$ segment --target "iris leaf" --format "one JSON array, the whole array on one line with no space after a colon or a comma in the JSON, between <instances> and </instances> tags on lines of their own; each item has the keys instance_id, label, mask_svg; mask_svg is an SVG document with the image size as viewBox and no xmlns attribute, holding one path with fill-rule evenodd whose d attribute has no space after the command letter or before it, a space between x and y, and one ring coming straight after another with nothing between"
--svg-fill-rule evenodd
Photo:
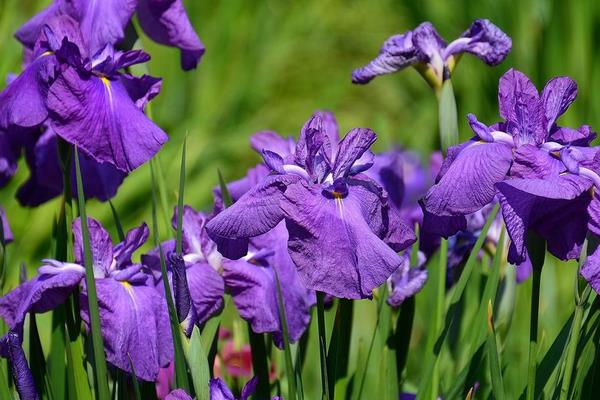
<instances>
[{"instance_id":1,"label":"iris leaf","mask_svg":"<svg viewBox=\"0 0 600 400\"><path fill-rule=\"evenodd\" d=\"M93 272L93 258L91 250L90 237L88 229L85 200L83 191L83 187L81 171L79 160L78 149L74 147L78 201L79 215L80 215L86 275L86 285L90 319L90 324L94 361L95 383L98 400L107 400L111 397L107 379L107 367L104 350L103 339L101 335L101 330L99 312L94 273Z\"/></svg>"}]
</instances>

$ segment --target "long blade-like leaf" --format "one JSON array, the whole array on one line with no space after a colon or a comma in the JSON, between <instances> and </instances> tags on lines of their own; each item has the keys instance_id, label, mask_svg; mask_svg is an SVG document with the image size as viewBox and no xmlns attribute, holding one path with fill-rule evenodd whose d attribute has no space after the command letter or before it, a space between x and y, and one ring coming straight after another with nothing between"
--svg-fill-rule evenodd
<instances>
[{"instance_id":1,"label":"long blade-like leaf","mask_svg":"<svg viewBox=\"0 0 600 400\"><path fill-rule=\"evenodd\" d=\"M107 400L111 397L107 378L108 374L100 323L99 310L93 266L93 258L91 250L90 237L88 228L86 210L81 171L77 147L74 147L74 156L76 171L76 176L79 212L81 223L82 236L84 251L84 261L86 273L86 286L90 320L90 326L94 361L95 383L98 400Z\"/></svg>"}]
</instances>

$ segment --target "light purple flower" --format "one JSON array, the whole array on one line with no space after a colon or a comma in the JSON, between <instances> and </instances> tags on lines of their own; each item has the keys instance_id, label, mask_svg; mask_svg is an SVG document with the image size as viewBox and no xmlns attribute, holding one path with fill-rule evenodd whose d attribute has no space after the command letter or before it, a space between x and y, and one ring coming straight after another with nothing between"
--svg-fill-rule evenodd
<instances>
[{"instance_id":1,"label":"light purple flower","mask_svg":"<svg viewBox=\"0 0 600 400\"><path fill-rule=\"evenodd\" d=\"M209 234L218 244L228 239L243 240L267 233L284 220L289 234L288 249L303 284L308 288L347 298L370 298L372 290L382 284L400 265L401 261L396 252L404 249L415 241L414 233L389 207L386 194L378 184L363 174L373 163L369 148L376 138L374 133L367 129L353 129L340 142L335 121L330 113L316 113L304 126L293 154L288 153L280 154L266 148L262 151L265 163L272 173L249 190L230 207L219 214L206 225ZM225 256L239 258L239 254L231 255L221 246Z\"/></svg>"},{"instance_id":2,"label":"light purple flower","mask_svg":"<svg viewBox=\"0 0 600 400\"><path fill-rule=\"evenodd\" d=\"M486 19L477 19L472 24L459 38L448 44L444 41L430 22L424 22L412 31L390 37L384 44L378 56L367 65L354 71L352 75L352 83L365 84L377 76L399 71L409 66L414 66L418 69L431 71L435 79L435 85L438 86L449 77L456 61L456 57L465 52L473 54L489 65L496 65L502 62L511 50L512 42L510 38L495 25Z\"/></svg>"},{"instance_id":3,"label":"light purple flower","mask_svg":"<svg viewBox=\"0 0 600 400\"><path fill-rule=\"evenodd\" d=\"M577 258L587 231L589 217L586 211L591 200L588 190L599 185L597 148L588 146L595 134L587 125L575 130L558 126L556 122L576 97L576 83L568 77L558 77L549 81L540 95L535 87L524 74L511 69L500 79L499 94L499 109L504 121L490 126L485 125L469 114L469 123L477 136L469 141L449 149L436 183L429 191L423 201L425 216L424 229L446 236L466 228L467 221L465 216L483 208L497 196L511 241L508 261L518 265L527 262L526 235L531 228L547 240L549 252L562 259Z\"/></svg>"},{"instance_id":4,"label":"light purple flower","mask_svg":"<svg viewBox=\"0 0 600 400\"><path fill-rule=\"evenodd\" d=\"M104 49L106 45L115 46L124 39L126 26L130 23L135 11L141 27L148 36L157 43L181 49L181 66L185 71L196 67L205 49L189 20L182 0L105 0L100 2L91 0L55 0L51 5L24 24L15 34L18 40L29 49L33 49L44 24L53 18L63 15L71 17L79 23L90 54L94 54Z\"/></svg>"}]
</instances>

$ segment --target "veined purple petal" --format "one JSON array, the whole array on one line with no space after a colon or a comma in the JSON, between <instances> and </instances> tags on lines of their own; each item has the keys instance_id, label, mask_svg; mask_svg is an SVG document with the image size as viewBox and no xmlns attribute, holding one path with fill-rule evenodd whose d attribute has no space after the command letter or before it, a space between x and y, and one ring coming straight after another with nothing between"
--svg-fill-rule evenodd
<instances>
[{"instance_id":1,"label":"veined purple petal","mask_svg":"<svg viewBox=\"0 0 600 400\"><path fill-rule=\"evenodd\" d=\"M140 77L135 77L128 74L121 74L119 77L121 82L127 91L130 97L135 103L135 104L140 110L144 110L146 105L155 97L160 93L162 83L162 79L148 75L144 75Z\"/></svg>"},{"instance_id":2,"label":"veined purple petal","mask_svg":"<svg viewBox=\"0 0 600 400\"><path fill-rule=\"evenodd\" d=\"M585 146L589 146L591 142L595 139L597 135L595 131L588 125L583 125L576 129L564 127L559 127L552 131L550 136L550 140L557 142L564 145Z\"/></svg>"},{"instance_id":3,"label":"veined purple petal","mask_svg":"<svg viewBox=\"0 0 600 400\"><path fill-rule=\"evenodd\" d=\"M186 392L182 389L176 389L172 391L165 397L165 400L193 400L193 398Z\"/></svg>"},{"instance_id":4,"label":"veined purple petal","mask_svg":"<svg viewBox=\"0 0 600 400\"><path fill-rule=\"evenodd\" d=\"M96 280L102 334L108 362L125 371L132 373L130 361L130 356L137 376L145 381L154 381L161 367L165 367L173 358L173 350L168 315L165 301L153 287L141 285L132 285L127 282L120 282L110 278ZM89 316L86 291L80 295L81 317L89 327Z\"/></svg>"},{"instance_id":5,"label":"veined purple petal","mask_svg":"<svg viewBox=\"0 0 600 400\"><path fill-rule=\"evenodd\" d=\"M93 260L94 276L98 278L107 277L111 269L111 265L113 261L113 252L112 241L109 234L97 220L88 217L88 228L90 240L90 244ZM78 217L73 223L72 229L74 238L74 249L75 259L78 264L84 265L84 247L82 230L81 225L81 221Z\"/></svg>"},{"instance_id":6,"label":"veined purple petal","mask_svg":"<svg viewBox=\"0 0 600 400\"><path fill-rule=\"evenodd\" d=\"M284 161L282 157L278 154L269 150L263 150L261 152L264 162L271 170L276 172L280 174L285 174L284 165Z\"/></svg>"},{"instance_id":7,"label":"veined purple petal","mask_svg":"<svg viewBox=\"0 0 600 400\"><path fill-rule=\"evenodd\" d=\"M446 46L446 42L441 37L433 25L429 22L422 22L413 32L412 42L414 46L418 51L417 56L419 57L420 61L431 64L441 72L442 65L437 64L443 62L442 55L442 51Z\"/></svg>"},{"instance_id":8,"label":"veined purple petal","mask_svg":"<svg viewBox=\"0 0 600 400\"><path fill-rule=\"evenodd\" d=\"M284 217L280 204L284 198L284 191L302 178L295 175L277 175L267 177L262 183L252 188L231 206L227 208L212 219L206 226L209 236L218 243L219 238L242 239L253 237L264 233L275 227ZM227 257L220 248L220 252Z\"/></svg>"},{"instance_id":9,"label":"veined purple petal","mask_svg":"<svg viewBox=\"0 0 600 400\"><path fill-rule=\"evenodd\" d=\"M118 44L124 37L124 29L134 13L137 1L135 0L104 0L100 2L96 1L76 0L72 3L76 9L83 37L87 39L91 56L101 50L108 44L113 45Z\"/></svg>"},{"instance_id":10,"label":"veined purple petal","mask_svg":"<svg viewBox=\"0 0 600 400\"><path fill-rule=\"evenodd\" d=\"M215 378L210 380L209 386L210 390L210 400L236 400L233 394L224 381L220 378Z\"/></svg>"},{"instance_id":11,"label":"veined purple petal","mask_svg":"<svg viewBox=\"0 0 600 400\"><path fill-rule=\"evenodd\" d=\"M167 139L166 134L140 111L131 99L125 87L120 81L78 72L72 68L67 68L51 86L48 95L48 107L52 114L52 127L59 136L78 147L86 154L98 162L108 162L124 172L130 172L151 158Z\"/></svg>"},{"instance_id":12,"label":"veined purple petal","mask_svg":"<svg viewBox=\"0 0 600 400\"><path fill-rule=\"evenodd\" d=\"M413 46L412 39L413 34L411 30L403 34L395 35L386 40L377 57L364 67L354 70L352 74L352 82L356 84L365 84L369 82L377 76L396 72L415 64L419 61L416 48Z\"/></svg>"},{"instance_id":13,"label":"veined purple petal","mask_svg":"<svg viewBox=\"0 0 600 400\"><path fill-rule=\"evenodd\" d=\"M507 230L514 246L514 251L509 253L511 263L519 264L526 260L526 235L531 228L546 239L549 251L558 258L565 259L577 258L586 235L588 219L586 211L590 198L586 191L591 186L591 182L585 178L576 175L568 174L562 176L539 179L512 179L496 184L499 199Z\"/></svg>"},{"instance_id":14,"label":"veined purple petal","mask_svg":"<svg viewBox=\"0 0 600 400\"><path fill-rule=\"evenodd\" d=\"M568 108L575 99L577 95L577 83L569 77L565 76L560 76L552 79L545 85L541 95L542 102L544 106L547 124L547 130L549 131L556 121Z\"/></svg>"},{"instance_id":15,"label":"veined purple petal","mask_svg":"<svg viewBox=\"0 0 600 400\"><path fill-rule=\"evenodd\" d=\"M423 201L427 212L440 216L454 216L470 214L480 209L492 200L496 191L494 185L504 179L510 167L512 159L512 150L509 146L498 143L476 143L465 148L458 154L443 176L427 193Z\"/></svg>"},{"instance_id":16,"label":"veined purple petal","mask_svg":"<svg viewBox=\"0 0 600 400\"><path fill-rule=\"evenodd\" d=\"M12 242L14 238L11 230L5 210L1 207L0 208L0 222L2 226L2 238L1 238L5 244L8 243Z\"/></svg>"},{"instance_id":17,"label":"veined purple petal","mask_svg":"<svg viewBox=\"0 0 600 400\"><path fill-rule=\"evenodd\" d=\"M141 26L145 33L154 41L161 44L179 48L181 51L181 68L185 70L195 69L205 51L205 47L198 37L188 17L182 0L139 0L137 7L137 15Z\"/></svg>"},{"instance_id":18,"label":"veined purple petal","mask_svg":"<svg viewBox=\"0 0 600 400\"><path fill-rule=\"evenodd\" d=\"M517 70L511 69L502 76L500 80L498 97L500 109L500 115L507 121L506 126L507 132L512 134L517 144L523 144L530 143L539 145L545 141L548 133L544 105L535 87L525 75Z\"/></svg>"},{"instance_id":19,"label":"veined purple petal","mask_svg":"<svg viewBox=\"0 0 600 400\"><path fill-rule=\"evenodd\" d=\"M5 129L13 126L24 127L34 127L40 125L48 117L48 113L46 105L46 97L50 83L54 78L57 63L55 58L51 53L41 55L28 65L25 70L0 93L0 128Z\"/></svg>"},{"instance_id":20,"label":"veined purple petal","mask_svg":"<svg viewBox=\"0 0 600 400\"><path fill-rule=\"evenodd\" d=\"M402 262L399 268L392 275L389 279L391 287L391 291L387 301L388 304L393 307L398 307L408 298L413 296L421 290L426 282L428 274L426 269L421 267L425 261L424 255L420 252L419 262L418 266L410 267L410 251L405 251L402 256Z\"/></svg>"},{"instance_id":21,"label":"veined purple petal","mask_svg":"<svg viewBox=\"0 0 600 400\"><path fill-rule=\"evenodd\" d=\"M256 152L260 153L264 150L268 150L277 154L283 158L292 155L295 151L295 144L293 138L284 138L273 131L260 131L251 136L250 141L251 146Z\"/></svg>"},{"instance_id":22,"label":"veined purple petal","mask_svg":"<svg viewBox=\"0 0 600 400\"><path fill-rule=\"evenodd\" d=\"M51 310L63 303L78 285L85 275L84 270L77 269L66 269L54 274L40 274L33 279L24 283L0 298L0 315L12 330L22 324L28 312L41 313Z\"/></svg>"},{"instance_id":23,"label":"veined purple petal","mask_svg":"<svg viewBox=\"0 0 600 400\"><path fill-rule=\"evenodd\" d=\"M114 246L113 251L117 269L130 264L133 253L147 241L149 234L149 228L144 222L138 227L132 228L127 233L124 241Z\"/></svg>"},{"instance_id":24,"label":"veined purple petal","mask_svg":"<svg viewBox=\"0 0 600 400\"><path fill-rule=\"evenodd\" d=\"M296 163L307 171L309 176L315 176L316 174L317 154L322 147L325 139L324 113L320 111L316 111L304 125L301 131L300 136L296 145L296 150L294 155Z\"/></svg>"},{"instance_id":25,"label":"veined purple petal","mask_svg":"<svg viewBox=\"0 0 600 400\"><path fill-rule=\"evenodd\" d=\"M452 55L467 52L472 54L483 60L487 65L496 65L502 62L506 58L512 47L512 41L501 29L486 19L477 19L472 24L467 31L464 32L459 39L449 44L444 53L445 59Z\"/></svg>"},{"instance_id":26,"label":"veined purple petal","mask_svg":"<svg viewBox=\"0 0 600 400\"><path fill-rule=\"evenodd\" d=\"M17 391L21 400L35 400L39 399L33 376L27 362L22 346L22 339L16 331L10 330L0 341L0 347L6 346L10 368Z\"/></svg>"},{"instance_id":27,"label":"veined purple petal","mask_svg":"<svg viewBox=\"0 0 600 400\"><path fill-rule=\"evenodd\" d=\"M510 170L510 176L516 178L542 178L556 176L565 171L564 164L557 158L534 145L528 144L520 146L514 150L514 160Z\"/></svg>"},{"instance_id":28,"label":"veined purple petal","mask_svg":"<svg viewBox=\"0 0 600 400\"><path fill-rule=\"evenodd\" d=\"M57 0L51 3L48 7L37 14L20 27L15 33L15 37L28 49L33 49L44 25L55 17L68 14L72 7L67 1Z\"/></svg>"},{"instance_id":29,"label":"veined purple petal","mask_svg":"<svg viewBox=\"0 0 600 400\"><path fill-rule=\"evenodd\" d=\"M354 163L369 149L376 139L375 133L371 129L355 128L348 132L339 144L339 149L333 167L333 175L334 179L340 177L348 175Z\"/></svg>"},{"instance_id":30,"label":"veined purple petal","mask_svg":"<svg viewBox=\"0 0 600 400\"><path fill-rule=\"evenodd\" d=\"M264 265L254 259L232 261L224 260L224 277L225 284L231 294L241 316L251 324L253 331L258 333L271 332L275 343L279 348L283 347L282 329L280 324L277 285L274 272L276 270L280 280L288 327L289 340L293 343L300 339L310 321L310 309L316 302L316 298L313 292L305 288L301 283L294 264L287 250L287 241L288 235L283 221L272 231L251 241L258 248L273 250L267 258Z\"/></svg>"},{"instance_id":31,"label":"veined purple petal","mask_svg":"<svg viewBox=\"0 0 600 400\"><path fill-rule=\"evenodd\" d=\"M592 196L592 199L587 209L587 212L589 216L588 229L596 235L600 236L600 200L598 197L598 193L595 193L597 189L593 188L594 192Z\"/></svg>"},{"instance_id":32,"label":"veined purple petal","mask_svg":"<svg viewBox=\"0 0 600 400\"><path fill-rule=\"evenodd\" d=\"M302 281L307 288L322 291L342 298L371 298L372 290L382 284L400 265L400 260L397 254L389 247L371 230L362 206L368 203L380 201L378 196L367 191L350 190L346 198L340 199L330 199L322 195L319 187L307 187L304 181L289 187L285 194L286 225L289 233L288 248ZM359 198L367 195L370 198Z\"/></svg>"},{"instance_id":33,"label":"veined purple petal","mask_svg":"<svg viewBox=\"0 0 600 400\"><path fill-rule=\"evenodd\" d=\"M189 336L192 332L193 325L203 326L206 321L221 312L224 304L223 296L224 294L224 284L223 279L216 270L206 263L195 263L187 268L187 277L193 309L194 317L185 333Z\"/></svg>"}]
</instances>

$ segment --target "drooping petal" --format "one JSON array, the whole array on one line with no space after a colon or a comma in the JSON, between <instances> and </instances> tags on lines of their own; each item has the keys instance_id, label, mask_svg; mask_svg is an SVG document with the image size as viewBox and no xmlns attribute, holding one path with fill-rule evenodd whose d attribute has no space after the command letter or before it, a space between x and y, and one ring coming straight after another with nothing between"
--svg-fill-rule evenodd
<instances>
[{"instance_id":1,"label":"drooping petal","mask_svg":"<svg viewBox=\"0 0 600 400\"><path fill-rule=\"evenodd\" d=\"M486 19L477 19L472 24L467 31L464 32L459 39L449 44L444 53L445 59L452 55L467 52L472 54L483 60L487 65L496 65L502 62L506 58L512 47L512 40L501 29Z\"/></svg>"},{"instance_id":2,"label":"drooping petal","mask_svg":"<svg viewBox=\"0 0 600 400\"><path fill-rule=\"evenodd\" d=\"M134 252L144 244L148 238L149 234L149 228L144 222L138 227L132 228L127 233L124 241L115 245L113 250L116 263L116 268L118 269L131 263L131 258Z\"/></svg>"},{"instance_id":3,"label":"drooping petal","mask_svg":"<svg viewBox=\"0 0 600 400\"><path fill-rule=\"evenodd\" d=\"M377 57L364 67L354 70L352 74L352 82L356 84L365 84L369 82L377 76L391 73L399 71L409 66L416 64L419 60L417 55L417 51L413 45L412 40L413 34L411 30L403 34L395 35L386 40Z\"/></svg>"},{"instance_id":4,"label":"drooping petal","mask_svg":"<svg viewBox=\"0 0 600 400\"><path fill-rule=\"evenodd\" d=\"M284 200L284 191L302 179L296 175L275 175L268 177L262 182L251 189L232 205L217 215L207 224L206 229L210 237L219 245L218 238L242 239L257 236L266 232L275 227L284 217L280 203ZM228 254L219 247L220 252L227 258Z\"/></svg>"},{"instance_id":5,"label":"drooping petal","mask_svg":"<svg viewBox=\"0 0 600 400\"><path fill-rule=\"evenodd\" d=\"M173 356L173 350L169 324L169 320L165 301L153 287L141 285L132 285L127 282L120 282L110 278L96 280L102 334L108 362L125 371L132 373L130 361L130 356L137 376L145 381L155 381L160 368L166 366ZM89 327L89 315L86 291L80 295L81 313L82 318Z\"/></svg>"},{"instance_id":6,"label":"drooping petal","mask_svg":"<svg viewBox=\"0 0 600 400\"><path fill-rule=\"evenodd\" d=\"M222 310L224 303L223 297L224 293L224 283L219 273L206 263L195 263L187 268L187 277L193 309L194 317L186 330L186 334L191 334L194 325L203 326L205 322L217 314Z\"/></svg>"},{"instance_id":7,"label":"drooping petal","mask_svg":"<svg viewBox=\"0 0 600 400\"><path fill-rule=\"evenodd\" d=\"M2 236L1 240L6 244L12 242L14 238L12 232L10 228L9 222L5 211L1 206L0 209L0 223L2 226Z\"/></svg>"},{"instance_id":8,"label":"drooping petal","mask_svg":"<svg viewBox=\"0 0 600 400\"><path fill-rule=\"evenodd\" d=\"M48 95L48 107L52 114L52 127L59 136L80 148L82 152L99 162L108 162L124 172L130 172L151 158L167 139L166 134L142 113L129 96L125 86L119 81L80 72L68 67L51 86Z\"/></svg>"},{"instance_id":9,"label":"drooping petal","mask_svg":"<svg viewBox=\"0 0 600 400\"><path fill-rule=\"evenodd\" d=\"M195 69L205 51L205 47L198 37L188 17L182 0L139 0L137 7L137 15L141 26L145 33L154 41L161 44L179 48L181 51L181 68L185 70Z\"/></svg>"},{"instance_id":10,"label":"drooping petal","mask_svg":"<svg viewBox=\"0 0 600 400\"><path fill-rule=\"evenodd\" d=\"M94 276L98 278L104 277L108 275L113 261L113 250L112 241L109 234L104 228L99 221L88 217L88 229L90 241L90 246L93 260ZM74 239L74 253L76 262L84 266L84 247L82 230L81 225L81 221L78 217L73 223L72 228Z\"/></svg>"},{"instance_id":11,"label":"drooping petal","mask_svg":"<svg viewBox=\"0 0 600 400\"><path fill-rule=\"evenodd\" d=\"M422 268L422 264L424 264L425 259L423 253L420 254L419 265L414 267L410 267L410 252L407 251L402 254L402 262L399 268L394 272L390 278L391 291L387 301L388 304L393 307L398 307L408 298L413 296L422 289L427 279L428 274L426 269Z\"/></svg>"},{"instance_id":12,"label":"drooping petal","mask_svg":"<svg viewBox=\"0 0 600 400\"><path fill-rule=\"evenodd\" d=\"M271 332L275 343L279 348L283 348L283 338L279 315L277 285L274 271L276 270L280 281L288 328L289 340L293 343L300 339L310 321L310 309L316 302L316 298L313 292L305 288L300 281L298 274L287 250L287 233L283 222L272 231L253 240L252 244L260 244L265 249L271 249L275 252L267 258L267 265L258 265L251 260L224 261L224 281L242 317L250 323L254 332L258 333Z\"/></svg>"},{"instance_id":13,"label":"drooping petal","mask_svg":"<svg viewBox=\"0 0 600 400\"><path fill-rule=\"evenodd\" d=\"M46 53L41 55L28 65L25 70L0 93L0 128L5 129L15 126L22 127L34 127L39 125L47 119L48 115L48 111L46 105L46 98L49 86L53 80L57 66L56 58L51 53Z\"/></svg>"},{"instance_id":14,"label":"drooping petal","mask_svg":"<svg viewBox=\"0 0 600 400\"><path fill-rule=\"evenodd\" d=\"M367 221L370 216L366 215L361 206L367 200L362 200L351 190L344 199L331 199L322 195L319 187L308 187L303 183L289 187L285 194L286 225L290 236L288 246L290 254L297 268L301 280L307 288L322 291L342 298L370 298L372 290L382 284L400 265L400 260L397 254L372 231ZM377 196L372 195L371 200L379 201Z\"/></svg>"},{"instance_id":15,"label":"drooping petal","mask_svg":"<svg viewBox=\"0 0 600 400\"><path fill-rule=\"evenodd\" d=\"M591 182L585 178L570 174L560 176L543 179L511 179L497 184L499 199L507 230L515 249L509 253L511 263L519 264L526 260L526 235L531 228L547 240L548 250L557 257L563 259L577 258L587 231L588 216L585 210L591 199L586 191L591 186Z\"/></svg>"},{"instance_id":16,"label":"drooping petal","mask_svg":"<svg viewBox=\"0 0 600 400\"><path fill-rule=\"evenodd\" d=\"M107 201L115 196L118 189L127 175L126 173L117 169L111 164L107 162L103 163L99 163L84 154L79 154L81 172L83 177L83 188L85 199L96 198L101 201ZM71 176L71 185L74 199L77 195L76 172L73 166ZM62 184L59 186L62 188Z\"/></svg>"},{"instance_id":17,"label":"drooping petal","mask_svg":"<svg viewBox=\"0 0 600 400\"><path fill-rule=\"evenodd\" d=\"M135 104L140 110L144 110L146 105L155 97L159 94L162 86L162 79L148 75L144 75L140 77L135 77L128 74L121 74L119 77L131 99L135 102Z\"/></svg>"},{"instance_id":18,"label":"drooping petal","mask_svg":"<svg viewBox=\"0 0 600 400\"><path fill-rule=\"evenodd\" d=\"M457 232L465 230L467 226L465 215L449 216L439 215L428 212L427 208L422 200L420 202L423 212L422 232L423 232L429 235L440 236L447 238L457 233Z\"/></svg>"},{"instance_id":19,"label":"drooping petal","mask_svg":"<svg viewBox=\"0 0 600 400\"><path fill-rule=\"evenodd\" d=\"M416 241L416 237L412 227L408 225L407 221L405 220L397 209L385 207L382 211L384 212L383 219L384 225L387 225L385 234L383 237L384 242L394 250L399 252L407 248Z\"/></svg>"},{"instance_id":20,"label":"drooping petal","mask_svg":"<svg viewBox=\"0 0 600 400\"><path fill-rule=\"evenodd\" d=\"M348 132L339 144L339 149L333 167L333 175L334 179L340 177L348 175L353 164L369 149L376 139L375 133L369 129L355 128Z\"/></svg>"},{"instance_id":21,"label":"drooping petal","mask_svg":"<svg viewBox=\"0 0 600 400\"><path fill-rule=\"evenodd\" d=\"M557 119L564 113L575 99L577 95L577 83L569 77L565 76L559 76L548 81L543 90L541 96L542 102L544 106L547 124L546 129L549 131L551 127L555 124Z\"/></svg>"},{"instance_id":22,"label":"drooping petal","mask_svg":"<svg viewBox=\"0 0 600 400\"><path fill-rule=\"evenodd\" d=\"M251 146L256 152L260 153L264 150L268 150L278 154L279 155L284 158L294 153L295 149L295 144L293 138L285 138L272 131L260 131L251 136L250 141Z\"/></svg>"},{"instance_id":23,"label":"drooping petal","mask_svg":"<svg viewBox=\"0 0 600 400\"><path fill-rule=\"evenodd\" d=\"M466 147L460 152L442 177L427 193L423 201L427 212L440 216L456 216L469 214L480 209L492 200L496 191L494 185L504 179L510 167L512 159L512 149L506 145L498 143L480 143Z\"/></svg>"},{"instance_id":24,"label":"drooping petal","mask_svg":"<svg viewBox=\"0 0 600 400\"><path fill-rule=\"evenodd\" d=\"M124 31L135 10L137 1L135 0L104 0L100 2L96 1L75 0L73 3L76 10L78 19L83 37L87 39L90 55L93 55L102 50L107 45L115 45L121 42L124 37Z\"/></svg>"},{"instance_id":25,"label":"drooping petal","mask_svg":"<svg viewBox=\"0 0 600 400\"><path fill-rule=\"evenodd\" d=\"M8 358L11 372L20 400L35 400L39 399L34 379L26 359L22 346L22 335L11 329L4 337L0 339L0 347L6 347L6 351Z\"/></svg>"},{"instance_id":26,"label":"drooping petal","mask_svg":"<svg viewBox=\"0 0 600 400\"><path fill-rule=\"evenodd\" d=\"M62 304L78 285L85 275L85 270L81 267L79 268L66 268L63 270L58 270L53 274L40 274L31 280L24 283L0 298L0 315L12 330L22 324L28 312L41 313L51 310Z\"/></svg>"}]
</instances>

